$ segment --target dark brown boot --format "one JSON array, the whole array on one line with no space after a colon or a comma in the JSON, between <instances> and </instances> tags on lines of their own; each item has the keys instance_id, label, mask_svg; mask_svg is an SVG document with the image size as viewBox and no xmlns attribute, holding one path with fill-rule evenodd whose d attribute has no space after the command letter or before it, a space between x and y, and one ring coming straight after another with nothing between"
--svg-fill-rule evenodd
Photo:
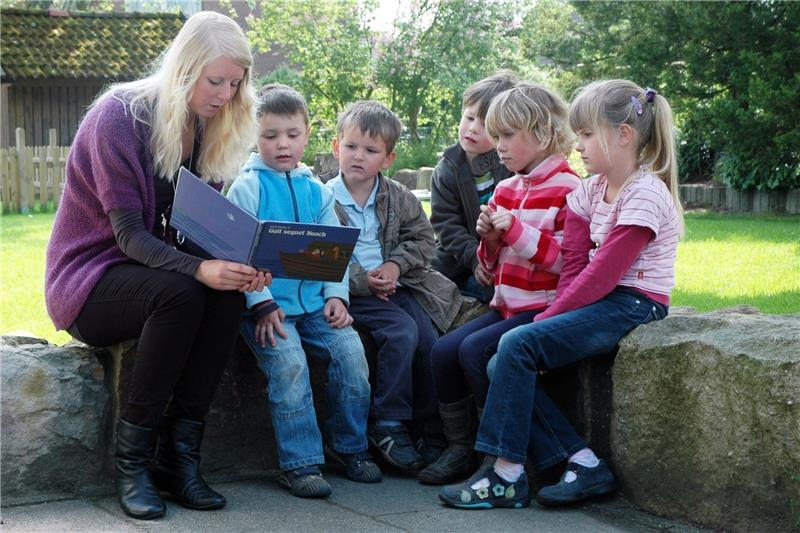
<instances>
[{"instance_id":1,"label":"dark brown boot","mask_svg":"<svg viewBox=\"0 0 800 533\"><path fill-rule=\"evenodd\" d=\"M478 420L477 413L472 396L454 403L439 405L443 432L449 444L436 461L420 471L417 477L421 483L437 485L442 485L465 479L475 472L478 465L477 457L473 449Z\"/></svg>"}]
</instances>

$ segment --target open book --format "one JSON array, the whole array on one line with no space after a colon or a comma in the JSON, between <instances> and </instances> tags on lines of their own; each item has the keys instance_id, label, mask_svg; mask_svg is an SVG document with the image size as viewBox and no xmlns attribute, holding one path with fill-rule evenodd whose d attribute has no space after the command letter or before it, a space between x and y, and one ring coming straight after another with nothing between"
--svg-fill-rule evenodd
<instances>
[{"instance_id":1,"label":"open book","mask_svg":"<svg viewBox=\"0 0 800 533\"><path fill-rule=\"evenodd\" d=\"M180 169L171 215L170 225L186 238L213 257L248 264L263 270L269 270L273 277L342 282L359 234L359 229L350 227L275 221L260 221L209 186L184 167Z\"/></svg>"}]
</instances>

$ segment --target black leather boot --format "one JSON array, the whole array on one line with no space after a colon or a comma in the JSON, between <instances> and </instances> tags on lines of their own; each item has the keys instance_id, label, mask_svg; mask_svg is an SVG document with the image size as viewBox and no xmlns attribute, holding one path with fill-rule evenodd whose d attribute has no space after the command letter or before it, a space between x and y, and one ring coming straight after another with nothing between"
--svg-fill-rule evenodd
<instances>
[{"instance_id":1,"label":"black leather boot","mask_svg":"<svg viewBox=\"0 0 800 533\"><path fill-rule=\"evenodd\" d=\"M157 434L155 429L137 426L120 419L117 426L115 458L116 462L116 485L119 502L122 509L129 516L140 519L152 519L162 517L165 513L165 505L154 483L149 469L154 456Z\"/></svg>"},{"instance_id":2,"label":"black leather boot","mask_svg":"<svg viewBox=\"0 0 800 533\"><path fill-rule=\"evenodd\" d=\"M464 400L448 404L441 403L439 407L443 431L448 443L447 447L436 461L420 471L417 477L420 482L427 484L442 485L465 479L476 471L478 464L478 458L473 449L478 422L477 413L472 395Z\"/></svg>"},{"instance_id":3,"label":"black leather boot","mask_svg":"<svg viewBox=\"0 0 800 533\"><path fill-rule=\"evenodd\" d=\"M204 428L204 422L165 416L162 420L159 435L159 443L153 475L156 485L162 490L168 492L184 507L200 510L209 510L220 509L226 505L226 499L208 486L200 474L200 450Z\"/></svg>"}]
</instances>

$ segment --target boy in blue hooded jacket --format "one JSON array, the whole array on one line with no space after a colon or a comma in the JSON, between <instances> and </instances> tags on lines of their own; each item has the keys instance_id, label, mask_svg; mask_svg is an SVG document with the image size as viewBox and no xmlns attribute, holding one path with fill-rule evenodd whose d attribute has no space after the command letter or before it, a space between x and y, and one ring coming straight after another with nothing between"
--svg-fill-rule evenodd
<instances>
[{"instance_id":1,"label":"boy in blue hooded jacket","mask_svg":"<svg viewBox=\"0 0 800 533\"><path fill-rule=\"evenodd\" d=\"M381 472L369 454L366 432L370 398L367 363L359 336L351 326L353 320L349 313L348 275L342 282L286 279L275 279L268 290L246 293L248 309L242 325L242 332L268 381L267 390L283 483L295 495L301 497L326 497L332 490L322 476L319 465L324 463L323 439L317 424L305 352L328 361L327 403L329 411L325 424L325 451L344 465L347 476L356 482L381 482ZM260 91L258 113L259 130L258 153L253 153L228 192L229 199L261 220L269 220L338 225L332 193L300 162L309 134L307 103L299 92L282 84L269 84Z\"/></svg>"}]
</instances>

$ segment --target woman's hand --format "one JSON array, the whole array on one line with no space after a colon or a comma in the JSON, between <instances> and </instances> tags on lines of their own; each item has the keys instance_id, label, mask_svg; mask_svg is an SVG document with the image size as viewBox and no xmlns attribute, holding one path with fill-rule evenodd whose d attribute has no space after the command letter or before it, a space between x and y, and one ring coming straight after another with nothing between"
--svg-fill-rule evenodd
<instances>
[{"instance_id":1,"label":"woman's hand","mask_svg":"<svg viewBox=\"0 0 800 533\"><path fill-rule=\"evenodd\" d=\"M271 274L259 271L251 266L224 260L203 260L195 273L195 278L206 286L218 290L237 290L241 292L256 290L261 290L272 282Z\"/></svg>"}]
</instances>

